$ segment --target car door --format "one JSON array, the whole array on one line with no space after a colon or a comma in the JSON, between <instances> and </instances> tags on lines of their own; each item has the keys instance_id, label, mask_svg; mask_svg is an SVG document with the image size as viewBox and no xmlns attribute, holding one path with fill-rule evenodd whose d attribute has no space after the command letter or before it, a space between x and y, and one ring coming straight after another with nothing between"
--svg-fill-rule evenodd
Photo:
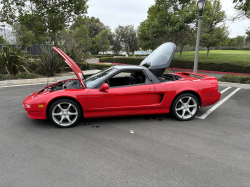
<instances>
[{"instance_id":1,"label":"car door","mask_svg":"<svg viewBox=\"0 0 250 187\"><path fill-rule=\"evenodd\" d=\"M87 105L88 111L90 116L112 116L120 114L131 114L140 113L147 109L151 103L153 99L155 89L153 84L148 84L146 80L143 84L137 84L117 86L111 87L105 91L100 91L100 89L92 89L88 92L87 97Z\"/></svg>"}]
</instances>

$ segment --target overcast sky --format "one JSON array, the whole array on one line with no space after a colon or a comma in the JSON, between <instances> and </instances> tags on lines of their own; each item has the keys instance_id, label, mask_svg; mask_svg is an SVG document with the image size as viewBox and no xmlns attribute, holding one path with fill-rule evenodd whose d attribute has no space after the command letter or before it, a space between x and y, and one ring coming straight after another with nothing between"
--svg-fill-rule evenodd
<instances>
[{"instance_id":1,"label":"overcast sky","mask_svg":"<svg viewBox=\"0 0 250 187\"><path fill-rule=\"evenodd\" d=\"M147 18L147 12L149 7L154 4L155 0L98 0L89 0L88 16L99 17L100 21L107 25L113 30L119 25L124 25L133 24L137 28L141 22ZM234 22L228 21L226 23L229 28L230 33L229 37L235 37L239 35L245 35L246 31L250 25L250 20L245 20L239 21ZM222 4L223 10L225 10L228 17L235 15L235 12L233 8L232 0L221 0Z\"/></svg>"}]
</instances>

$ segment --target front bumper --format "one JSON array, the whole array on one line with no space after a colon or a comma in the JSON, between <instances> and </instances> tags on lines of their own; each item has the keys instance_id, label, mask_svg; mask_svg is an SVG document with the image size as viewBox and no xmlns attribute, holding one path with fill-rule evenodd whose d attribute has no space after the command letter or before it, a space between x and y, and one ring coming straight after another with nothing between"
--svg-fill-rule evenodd
<instances>
[{"instance_id":1,"label":"front bumper","mask_svg":"<svg viewBox=\"0 0 250 187\"><path fill-rule=\"evenodd\" d=\"M26 111L28 117L32 119L46 119L46 112L42 112L38 110L37 106L34 99L34 95L36 94L36 92L32 94L31 95L24 99L23 104L23 106Z\"/></svg>"},{"instance_id":2,"label":"front bumper","mask_svg":"<svg viewBox=\"0 0 250 187\"><path fill-rule=\"evenodd\" d=\"M46 119L47 117L46 118L46 113L44 112L35 112L25 111L27 112L27 116L32 119Z\"/></svg>"}]
</instances>

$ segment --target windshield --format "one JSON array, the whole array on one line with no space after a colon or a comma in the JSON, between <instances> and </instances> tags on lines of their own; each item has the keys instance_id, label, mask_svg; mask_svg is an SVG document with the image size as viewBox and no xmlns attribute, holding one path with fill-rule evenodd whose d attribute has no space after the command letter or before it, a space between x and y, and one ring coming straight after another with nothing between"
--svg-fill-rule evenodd
<instances>
[{"instance_id":1,"label":"windshield","mask_svg":"<svg viewBox=\"0 0 250 187\"><path fill-rule=\"evenodd\" d=\"M101 73L98 73L86 79L84 82L87 88L91 88L93 86L97 83L102 81L103 80L113 72L116 69L112 67L108 69L100 72Z\"/></svg>"}]
</instances>

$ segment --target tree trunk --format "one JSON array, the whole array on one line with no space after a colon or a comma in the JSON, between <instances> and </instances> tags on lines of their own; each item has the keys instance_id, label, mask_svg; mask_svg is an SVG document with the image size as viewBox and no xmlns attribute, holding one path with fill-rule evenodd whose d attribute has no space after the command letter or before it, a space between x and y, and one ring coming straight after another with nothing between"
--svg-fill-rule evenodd
<instances>
[{"instance_id":1,"label":"tree trunk","mask_svg":"<svg viewBox=\"0 0 250 187\"><path fill-rule=\"evenodd\" d=\"M211 49L207 48L207 58L208 60L209 50Z\"/></svg>"},{"instance_id":2,"label":"tree trunk","mask_svg":"<svg viewBox=\"0 0 250 187\"><path fill-rule=\"evenodd\" d=\"M180 51L180 59L182 59L182 54L184 46L181 46Z\"/></svg>"}]
</instances>

